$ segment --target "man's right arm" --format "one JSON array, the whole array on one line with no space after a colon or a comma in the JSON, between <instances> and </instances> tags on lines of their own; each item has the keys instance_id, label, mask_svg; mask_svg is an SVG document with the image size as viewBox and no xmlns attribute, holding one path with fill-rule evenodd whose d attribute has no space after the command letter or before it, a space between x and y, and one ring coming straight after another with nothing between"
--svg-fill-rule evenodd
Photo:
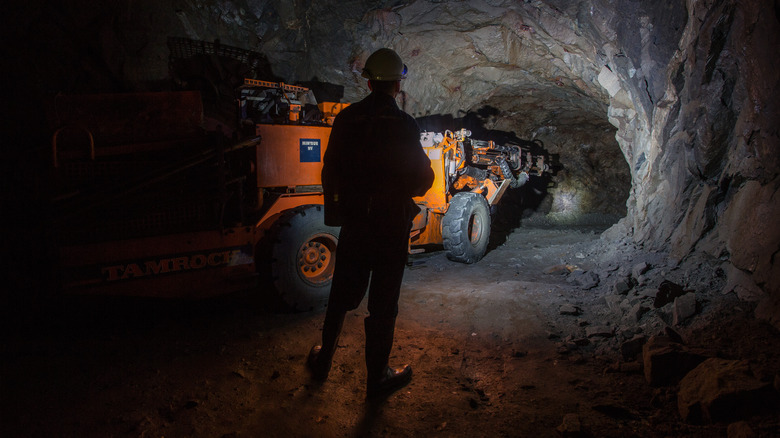
<instances>
[{"instance_id":1,"label":"man's right arm","mask_svg":"<svg viewBox=\"0 0 780 438\"><path fill-rule=\"evenodd\" d=\"M321 181L324 188L334 188L338 187L339 171L338 169L341 163L340 155L343 147L343 137L341 123L339 123L337 117L330 134L327 147L323 156L323 165L321 173Z\"/></svg>"}]
</instances>

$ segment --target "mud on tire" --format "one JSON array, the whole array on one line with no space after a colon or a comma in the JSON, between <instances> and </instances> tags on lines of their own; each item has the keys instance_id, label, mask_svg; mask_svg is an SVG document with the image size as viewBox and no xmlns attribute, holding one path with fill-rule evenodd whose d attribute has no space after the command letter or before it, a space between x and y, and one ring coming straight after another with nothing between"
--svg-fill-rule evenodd
<instances>
[{"instance_id":1,"label":"mud on tire","mask_svg":"<svg viewBox=\"0 0 780 438\"><path fill-rule=\"evenodd\" d=\"M304 205L290 210L282 214L269 231L263 250L264 255L261 270L270 282L274 291L288 308L298 311L308 311L322 308L327 305L335 263L336 249L338 240L339 228L324 225L323 205Z\"/></svg>"},{"instance_id":2,"label":"mud on tire","mask_svg":"<svg viewBox=\"0 0 780 438\"><path fill-rule=\"evenodd\" d=\"M447 257L451 260L469 264L479 261L484 255L486 251L491 228L489 209L486 199L480 194L469 192L462 192L456 194L452 199L448 209L442 221L443 246L447 252Z\"/></svg>"}]
</instances>

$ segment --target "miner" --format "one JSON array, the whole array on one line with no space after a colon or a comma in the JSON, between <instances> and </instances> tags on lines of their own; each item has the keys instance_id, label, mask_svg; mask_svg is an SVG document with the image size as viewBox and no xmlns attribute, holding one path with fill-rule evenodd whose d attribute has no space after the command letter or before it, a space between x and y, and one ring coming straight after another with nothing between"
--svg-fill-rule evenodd
<instances>
[{"instance_id":1,"label":"miner","mask_svg":"<svg viewBox=\"0 0 780 438\"><path fill-rule=\"evenodd\" d=\"M365 99L346 108L336 117L323 160L322 183L325 196L325 224L341 227L332 286L323 327L322 344L312 348L307 363L315 379L322 381L327 379L346 312L358 307L367 291L369 316L365 318L365 356L367 371L367 394L369 398L387 395L409 383L412 373L410 365L392 369L388 364L393 342L400 288L407 259L409 235L413 218L420 211L411 198L423 195L431 187L434 177L430 161L420 145L420 130L414 119L398 107L395 99L401 89L401 80L405 79L407 68L394 50L382 48L370 55L366 61L362 76L368 79L368 87L371 92Z\"/></svg>"}]
</instances>

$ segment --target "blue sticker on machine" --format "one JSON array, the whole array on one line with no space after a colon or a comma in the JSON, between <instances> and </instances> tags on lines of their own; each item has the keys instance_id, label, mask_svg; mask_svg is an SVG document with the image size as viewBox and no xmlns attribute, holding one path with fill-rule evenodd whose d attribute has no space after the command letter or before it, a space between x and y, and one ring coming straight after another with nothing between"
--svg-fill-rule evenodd
<instances>
[{"instance_id":1,"label":"blue sticker on machine","mask_svg":"<svg viewBox=\"0 0 780 438\"><path fill-rule=\"evenodd\" d=\"M300 162L321 162L320 143L320 139L308 139L300 138Z\"/></svg>"}]
</instances>

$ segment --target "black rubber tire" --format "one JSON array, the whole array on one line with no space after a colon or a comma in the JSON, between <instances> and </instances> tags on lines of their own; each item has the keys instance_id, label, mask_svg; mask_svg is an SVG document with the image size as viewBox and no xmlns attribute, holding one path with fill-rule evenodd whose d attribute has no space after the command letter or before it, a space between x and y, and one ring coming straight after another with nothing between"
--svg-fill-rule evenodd
<instances>
[{"instance_id":1,"label":"black rubber tire","mask_svg":"<svg viewBox=\"0 0 780 438\"><path fill-rule=\"evenodd\" d=\"M486 251L490 234L491 222L488 203L481 194L469 192L456 193L451 200L447 211L442 221L442 229L443 245L450 260L470 264L479 261L484 255Z\"/></svg>"},{"instance_id":2,"label":"black rubber tire","mask_svg":"<svg viewBox=\"0 0 780 438\"><path fill-rule=\"evenodd\" d=\"M324 210L322 205L303 205L287 211L281 215L269 231L264 268L270 275L274 291L291 310L300 311L309 311L324 308L327 304L334 270L339 228L324 225Z\"/></svg>"}]
</instances>

